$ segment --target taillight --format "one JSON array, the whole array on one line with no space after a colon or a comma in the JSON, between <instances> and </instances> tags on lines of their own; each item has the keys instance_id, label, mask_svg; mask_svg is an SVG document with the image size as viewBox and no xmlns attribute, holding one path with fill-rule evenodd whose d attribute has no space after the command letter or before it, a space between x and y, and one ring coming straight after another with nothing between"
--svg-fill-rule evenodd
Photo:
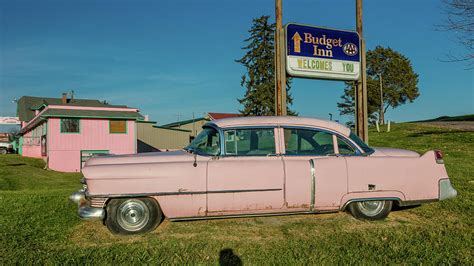
<instances>
[{"instance_id":1,"label":"taillight","mask_svg":"<svg viewBox=\"0 0 474 266\"><path fill-rule=\"evenodd\" d=\"M435 159L438 164L444 164L443 155L441 151L440 150L436 150L434 151L435 155Z\"/></svg>"}]
</instances>

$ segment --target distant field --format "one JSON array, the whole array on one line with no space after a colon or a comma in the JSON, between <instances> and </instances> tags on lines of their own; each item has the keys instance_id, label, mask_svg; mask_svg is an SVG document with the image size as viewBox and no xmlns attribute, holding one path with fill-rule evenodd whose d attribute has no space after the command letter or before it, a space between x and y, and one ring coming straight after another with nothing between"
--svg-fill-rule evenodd
<instances>
[{"instance_id":1,"label":"distant field","mask_svg":"<svg viewBox=\"0 0 474 266\"><path fill-rule=\"evenodd\" d=\"M379 222L367 222L356 220L346 213L315 215L304 215L183 222L164 222L154 233L132 237L119 237L111 235L101 222L82 222L76 216L76 206L68 202L68 195L79 188L80 174L66 174L43 170L42 160L22 158L15 155L0 155L0 264L84 264L131 264L135 263L170 264L216 264L228 258L221 254L234 254L234 260L239 260L245 264L254 264L379 263L472 264L474 241L474 163L474 132L445 128L438 128L409 123L392 125L392 133L370 132L370 145L412 149L421 153L436 148L444 151L447 170L460 196L455 199L392 212L387 220Z\"/></svg>"},{"instance_id":2,"label":"distant field","mask_svg":"<svg viewBox=\"0 0 474 266\"><path fill-rule=\"evenodd\" d=\"M446 122L455 121L474 121L474 114L469 114L471 115L453 116L442 116L437 118L425 120L415 121L416 122L433 122L438 121L438 122L442 121Z\"/></svg>"}]
</instances>

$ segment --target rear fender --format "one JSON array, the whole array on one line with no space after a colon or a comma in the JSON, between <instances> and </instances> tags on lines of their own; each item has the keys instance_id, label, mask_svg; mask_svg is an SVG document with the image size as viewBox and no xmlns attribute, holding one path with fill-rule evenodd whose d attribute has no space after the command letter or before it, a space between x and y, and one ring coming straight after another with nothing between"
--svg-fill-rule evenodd
<instances>
[{"instance_id":1,"label":"rear fender","mask_svg":"<svg viewBox=\"0 0 474 266\"><path fill-rule=\"evenodd\" d=\"M340 210L345 210L348 205L352 202L371 200L391 200L396 202L400 205L405 200L405 196L402 192L398 191L372 191L370 192L357 192L349 193L345 194L341 200Z\"/></svg>"}]
</instances>

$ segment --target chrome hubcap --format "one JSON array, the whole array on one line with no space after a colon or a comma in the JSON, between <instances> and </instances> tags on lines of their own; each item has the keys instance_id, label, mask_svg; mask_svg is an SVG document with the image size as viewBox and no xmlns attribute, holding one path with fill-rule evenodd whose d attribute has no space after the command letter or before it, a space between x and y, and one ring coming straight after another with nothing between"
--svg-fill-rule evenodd
<instances>
[{"instance_id":1,"label":"chrome hubcap","mask_svg":"<svg viewBox=\"0 0 474 266\"><path fill-rule=\"evenodd\" d=\"M129 231L137 231L143 228L147 223L149 219L149 212L147 207L144 202L139 200L131 199L124 202L119 206L117 216L117 220L120 226L125 229Z\"/></svg>"},{"instance_id":2,"label":"chrome hubcap","mask_svg":"<svg viewBox=\"0 0 474 266\"><path fill-rule=\"evenodd\" d=\"M383 201L360 201L362 202L357 202L359 209L364 215L371 216L375 216L379 214L383 210L385 202Z\"/></svg>"}]
</instances>

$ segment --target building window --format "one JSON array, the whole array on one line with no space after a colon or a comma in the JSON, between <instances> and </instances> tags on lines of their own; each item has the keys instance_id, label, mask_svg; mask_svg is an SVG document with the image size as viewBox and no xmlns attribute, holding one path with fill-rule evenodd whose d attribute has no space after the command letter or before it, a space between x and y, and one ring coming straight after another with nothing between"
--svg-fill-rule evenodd
<instances>
[{"instance_id":1,"label":"building window","mask_svg":"<svg viewBox=\"0 0 474 266\"><path fill-rule=\"evenodd\" d=\"M66 119L61 119L61 133L80 133L80 119L70 118Z\"/></svg>"},{"instance_id":2,"label":"building window","mask_svg":"<svg viewBox=\"0 0 474 266\"><path fill-rule=\"evenodd\" d=\"M127 121L123 120L110 120L109 123L109 132L112 133L127 133Z\"/></svg>"},{"instance_id":3,"label":"building window","mask_svg":"<svg viewBox=\"0 0 474 266\"><path fill-rule=\"evenodd\" d=\"M45 135L41 136L41 155L44 157L48 156L47 155L47 137L48 136Z\"/></svg>"}]
</instances>

